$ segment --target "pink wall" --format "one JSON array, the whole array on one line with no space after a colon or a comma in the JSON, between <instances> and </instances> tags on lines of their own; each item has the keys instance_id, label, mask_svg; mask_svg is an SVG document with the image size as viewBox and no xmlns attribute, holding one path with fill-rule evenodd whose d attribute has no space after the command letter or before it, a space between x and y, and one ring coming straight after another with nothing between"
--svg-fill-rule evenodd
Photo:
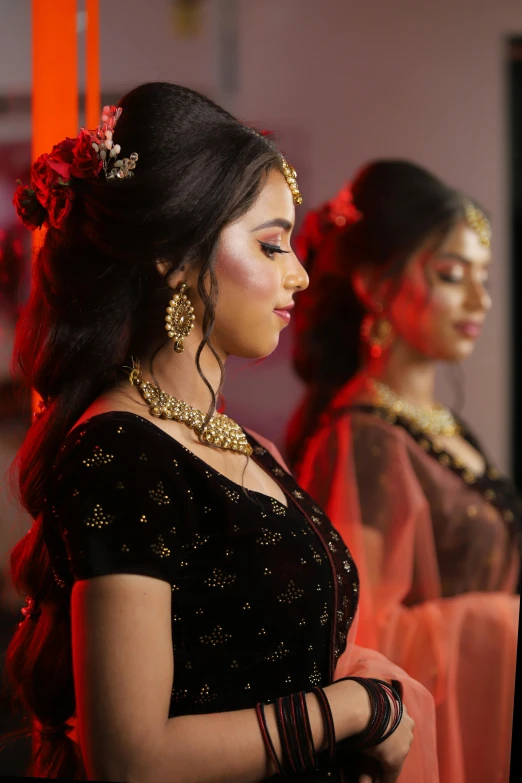
<instances>
[{"instance_id":1,"label":"pink wall","mask_svg":"<svg viewBox=\"0 0 522 783\"><path fill-rule=\"evenodd\" d=\"M306 209L332 194L363 162L378 155L406 156L426 165L453 184L471 193L492 211L494 218L493 310L475 355L464 365L467 391L465 413L503 468L508 466L510 377L509 358L509 279L507 135L505 64L505 38L522 33L522 3L518 0L313 0L211 0L203 1L201 34L194 39L176 37L172 24L172 3L167 0L102 0L102 79L105 90L121 92L139 82L152 79L180 81L210 94L246 120L280 130L281 142L292 162L299 168ZM301 390L288 365L288 333L276 355L258 366L237 372L230 369L226 393L231 412L277 440ZM29 36L30 0L0 3L0 92L30 90ZM238 89L232 92L222 83L223 26L226 13L239 34ZM0 139L9 137L9 122L0 116ZM450 391L441 374L441 395L451 401Z\"/></svg>"},{"instance_id":2,"label":"pink wall","mask_svg":"<svg viewBox=\"0 0 522 783\"><path fill-rule=\"evenodd\" d=\"M240 2L241 54L241 89L231 102L238 115L249 118L261 114L272 127L295 128L307 133L308 149L304 209L331 195L363 162L377 156L405 156L427 166L454 185L469 192L492 211L494 219L493 310L475 354L464 366L466 393L464 413L503 468L508 466L510 426L509 309L509 277L507 135L505 57L505 40L510 35L522 34L522 3L518 0L345 0L267 0L262 3ZM273 360L281 372L273 398L279 422L295 405L296 386L280 355ZM232 378L227 391L231 401L241 397L241 384ZM441 373L440 395L452 402L452 393ZM270 359L264 370L272 372Z\"/></svg>"}]
</instances>

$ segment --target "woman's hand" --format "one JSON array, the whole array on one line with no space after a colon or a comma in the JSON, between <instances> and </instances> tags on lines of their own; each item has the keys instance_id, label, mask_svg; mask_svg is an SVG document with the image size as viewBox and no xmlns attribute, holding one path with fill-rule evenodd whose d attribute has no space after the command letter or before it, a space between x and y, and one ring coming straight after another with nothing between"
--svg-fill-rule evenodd
<instances>
[{"instance_id":1,"label":"woman's hand","mask_svg":"<svg viewBox=\"0 0 522 783\"><path fill-rule=\"evenodd\" d=\"M399 776L413 740L414 721L408 714L406 706L404 705L402 719L395 732L381 744L364 751L364 755L369 756L378 762L381 770L380 777L375 778L365 772L359 779L359 783L395 783Z\"/></svg>"}]
</instances>

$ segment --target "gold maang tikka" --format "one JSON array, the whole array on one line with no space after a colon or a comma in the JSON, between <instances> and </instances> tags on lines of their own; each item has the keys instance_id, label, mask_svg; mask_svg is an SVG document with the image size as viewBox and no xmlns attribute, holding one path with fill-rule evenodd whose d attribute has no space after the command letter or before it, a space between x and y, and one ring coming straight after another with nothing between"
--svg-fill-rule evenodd
<instances>
[{"instance_id":1,"label":"gold maang tikka","mask_svg":"<svg viewBox=\"0 0 522 783\"><path fill-rule=\"evenodd\" d=\"M489 248L490 246L492 233L491 224L485 214L468 199L464 197L463 204L466 221L469 226L477 235L481 244L485 247Z\"/></svg>"},{"instance_id":2,"label":"gold maang tikka","mask_svg":"<svg viewBox=\"0 0 522 783\"><path fill-rule=\"evenodd\" d=\"M167 309L165 329L167 330L168 337L174 340L174 350L178 353L183 352L184 348L183 341L190 333L194 325L195 318L194 309L190 300L185 293L188 287L186 283L182 283L179 292L175 294L169 302Z\"/></svg>"},{"instance_id":3,"label":"gold maang tikka","mask_svg":"<svg viewBox=\"0 0 522 783\"><path fill-rule=\"evenodd\" d=\"M293 200L296 205L301 205L303 200L301 193L300 193L297 181L297 173L294 167L290 165L282 154L278 152L280 169L291 191ZM267 138L267 133L260 132L251 127L245 126L248 131L261 138L268 144L273 145Z\"/></svg>"}]
</instances>

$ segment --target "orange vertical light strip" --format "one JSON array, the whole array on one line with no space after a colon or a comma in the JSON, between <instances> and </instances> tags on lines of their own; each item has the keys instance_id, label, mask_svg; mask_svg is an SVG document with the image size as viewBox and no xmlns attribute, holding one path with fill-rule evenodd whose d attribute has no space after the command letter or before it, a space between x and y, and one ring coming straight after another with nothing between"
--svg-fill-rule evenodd
<instances>
[{"instance_id":1,"label":"orange vertical light strip","mask_svg":"<svg viewBox=\"0 0 522 783\"><path fill-rule=\"evenodd\" d=\"M45 152L50 152L52 146L66 136L73 137L77 136L79 123L77 20L76 0L32 0L33 40L33 63L32 72L33 86L32 99L33 159Z\"/></svg>"},{"instance_id":2,"label":"orange vertical light strip","mask_svg":"<svg viewBox=\"0 0 522 783\"><path fill-rule=\"evenodd\" d=\"M101 109L100 66L100 25L99 0L86 0L87 23L86 36L86 127L94 130L100 123Z\"/></svg>"},{"instance_id":3,"label":"orange vertical light strip","mask_svg":"<svg viewBox=\"0 0 522 783\"><path fill-rule=\"evenodd\" d=\"M77 11L76 0L32 0L32 161L42 154L51 151L53 146L67 136L74 137L78 134L79 112L78 83ZM33 233L33 250L35 256L45 237L45 228ZM33 394L33 406L37 404L38 398Z\"/></svg>"}]
</instances>

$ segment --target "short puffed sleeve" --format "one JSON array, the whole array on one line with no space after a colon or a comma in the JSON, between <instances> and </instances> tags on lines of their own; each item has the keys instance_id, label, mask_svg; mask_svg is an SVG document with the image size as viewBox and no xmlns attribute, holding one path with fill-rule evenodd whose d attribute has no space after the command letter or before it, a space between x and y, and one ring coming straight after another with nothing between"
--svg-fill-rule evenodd
<instances>
[{"instance_id":1,"label":"short puffed sleeve","mask_svg":"<svg viewBox=\"0 0 522 783\"><path fill-rule=\"evenodd\" d=\"M183 504L176 501L180 488L177 484L183 481L179 474L169 469L170 460L161 453L162 442L154 433L132 426L132 420L120 420L116 417L100 415L84 423L70 433L58 457L50 484L44 517L45 528L54 532L54 540L61 539L66 567L74 581L114 573L129 573L147 575L170 582L172 578L172 563L175 545L180 539L172 534L184 513Z\"/></svg>"}]
</instances>

